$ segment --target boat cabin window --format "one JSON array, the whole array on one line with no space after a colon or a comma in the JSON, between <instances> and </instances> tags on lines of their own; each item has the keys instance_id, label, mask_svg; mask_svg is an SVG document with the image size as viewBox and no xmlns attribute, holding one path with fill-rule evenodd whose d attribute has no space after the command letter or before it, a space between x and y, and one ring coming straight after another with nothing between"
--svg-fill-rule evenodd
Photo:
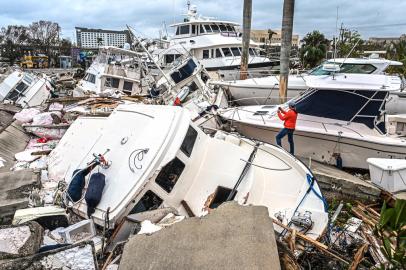
<instances>
[{"instance_id":1,"label":"boat cabin window","mask_svg":"<svg viewBox=\"0 0 406 270\"><path fill-rule=\"evenodd\" d=\"M170 74L171 77L175 83L178 83L183 80L191 76L193 73L196 67L197 67L195 62L191 59L189 59L188 62L177 70Z\"/></svg>"},{"instance_id":2,"label":"boat cabin window","mask_svg":"<svg viewBox=\"0 0 406 270\"><path fill-rule=\"evenodd\" d=\"M231 25L226 25L227 31L231 32L235 32L234 27L230 26Z\"/></svg>"},{"instance_id":3,"label":"boat cabin window","mask_svg":"<svg viewBox=\"0 0 406 270\"><path fill-rule=\"evenodd\" d=\"M234 56L241 56L240 50L236 47L232 47L231 50Z\"/></svg>"},{"instance_id":4,"label":"boat cabin window","mask_svg":"<svg viewBox=\"0 0 406 270\"><path fill-rule=\"evenodd\" d=\"M6 97L5 99L10 100L14 102L16 102L19 97L27 90L29 86L26 84L22 82L20 82Z\"/></svg>"},{"instance_id":5,"label":"boat cabin window","mask_svg":"<svg viewBox=\"0 0 406 270\"><path fill-rule=\"evenodd\" d=\"M163 201L160 197L150 190L149 189L134 207L129 214L133 214L151 210L154 210L159 208Z\"/></svg>"},{"instance_id":6,"label":"boat cabin window","mask_svg":"<svg viewBox=\"0 0 406 270\"><path fill-rule=\"evenodd\" d=\"M191 26L192 30L192 34L197 34L197 32L196 25L193 25Z\"/></svg>"},{"instance_id":7,"label":"boat cabin window","mask_svg":"<svg viewBox=\"0 0 406 270\"><path fill-rule=\"evenodd\" d=\"M211 27L209 26L211 25L204 25L204 27L207 33L211 33L212 31Z\"/></svg>"},{"instance_id":8,"label":"boat cabin window","mask_svg":"<svg viewBox=\"0 0 406 270\"><path fill-rule=\"evenodd\" d=\"M222 203L226 202L227 199L232 190L228 188L220 186L218 186L215 192L215 194L212 200L209 205L209 208L214 209L221 205ZM232 199L234 199L235 195L234 196Z\"/></svg>"},{"instance_id":9,"label":"boat cabin window","mask_svg":"<svg viewBox=\"0 0 406 270\"><path fill-rule=\"evenodd\" d=\"M215 57L217 58L221 58L222 56L220 49L217 48L216 50Z\"/></svg>"},{"instance_id":10,"label":"boat cabin window","mask_svg":"<svg viewBox=\"0 0 406 270\"><path fill-rule=\"evenodd\" d=\"M170 193L174 187L183 171L185 167L185 165L181 160L176 157L175 158L162 168L155 181L159 186L167 192Z\"/></svg>"},{"instance_id":11,"label":"boat cabin window","mask_svg":"<svg viewBox=\"0 0 406 270\"><path fill-rule=\"evenodd\" d=\"M189 126L189 127L183 142L182 143L180 150L188 157L190 157L196 140L198 133L193 127Z\"/></svg>"},{"instance_id":12,"label":"boat cabin window","mask_svg":"<svg viewBox=\"0 0 406 270\"><path fill-rule=\"evenodd\" d=\"M133 87L133 82L128 81L124 81L123 87L123 91L125 92L128 91L126 92L131 92Z\"/></svg>"},{"instance_id":13,"label":"boat cabin window","mask_svg":"<svg viewBox=\"0 0 406 270\"><path fill-rule=\"evenodd\" d=\"M84 80L91 83L95 83L95 78L96 78L94 74L88 73L87 72L84 78Z\"/></svg>"},{"instance_id":14,"label":"boat cabin window","mask_svg":"<svg viewBox=\"0 0 406 270\"><path fill-rule=\"evenodd\" d=\"M223 32L227 32L227 29L225 25L224 24L220 24L219 27L222 33Z\"/></svg>"},{"instance_id":15,"label":"boat cabin window","mask_svg":"<svg viewBox=\"0 0 406 270\"><path fill-rule=\"evenodd\" d=\"M119 82L121 81L117 78L112 78L108 77L107 79L106 77L105 85L106 87L117 88L119 87Z\"/></svg>"},{"instance_id":16,"label":"boat cabin window","mask_svg":"<svg viewBox=\"0 0 406 270\"><path fill-rule=\"evenodd\" d=\"M183 25L179 27L178 28L177 35L185 35L190 33L190 26L188 25Z\"/></svg>"},{"instance_id":17,"label":"boat cabin window","mask_svg":"<svg viewBox=\"0 0 406 270\"><path fill-rule=\"evenodd\" d=\"M232 54L229 48L222 48L223 53L225 57L230 56L232 56Z\"/></svg>"},{"instance_id":18,"label":"boat cabin window","mask_svg":"<svg viewBox=\"0 0 406 270\"><path fill-rule=\"evenodd\" d=\"M203 29L203 25L200 25L200 34L204 34L205 32L204 27Z\"/></svg>"},{"instance_id":19,"label":"boat cabin window","mask_svg":"<svg viewBox=\"0 0 406 270\"><path fill-rule=\"evenodd\" d=\"M209 52L209 50L203 50L203 59L206 59L210 57Z\"/></svg>"},{"instance_id":20,"label":"boat cabin window","mask_svg":"<svg viewBox=\"0 0 406 270\"><path fill-rule=\"evenodd\" d=\"M214 33L215 32L220 32L219 26L215 24L212 24L211 27Z\"/></svg>"},{"instance_id":21,"label":"boat cabin window","mask_svg":"<svg viewBox=\"0 0 406 270\"><path fill-rule=\"evenodd\" d=\"M254 49L250 48L249 49L249 55L254 56L256 55Z\"/></svg>"},{"instance_id":22,"label":"boat cabin window","mask_svg":"<svg viewBox=\"0 0 406 270\"><path fill-rule=\"evenodd\" d=\"M343 63L345 64L341 64L339 73L348 73L365 74L369 74L373 73L376 69L376 67L370 64L359 64ZM334 62L332 61L328 61L317 67L310 72L311 75L329 75L333 72L332 71L324 70L323 67L324 64L334 64ZM340 65L340 62L336 64Z\"/></svg>"}]
</instances>

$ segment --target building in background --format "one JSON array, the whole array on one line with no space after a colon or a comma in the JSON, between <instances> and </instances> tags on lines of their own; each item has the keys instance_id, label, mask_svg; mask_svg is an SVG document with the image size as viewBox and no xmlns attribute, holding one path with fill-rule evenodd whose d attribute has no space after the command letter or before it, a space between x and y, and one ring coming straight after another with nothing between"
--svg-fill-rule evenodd
<instances>
[{"instance_id":1,"label":"building in background","mask_svg":"<svg viewBox=\"0 0 406 270\"><path fill-rule=\"evenodd\" d=\"M272 46L281 46L281 30L274 30L269 29L265 30L251 30L251 39L255 41L256 42L261 43ZM293 33L292 38L292 47L299 47L299 35Z\"/></svg>"},{"instance_id":2,"label":"building in background","mask_svg":"<svg viewBox=\"0 0 406 270\"><path fill-rule=\"evenodd\" d=\"M122 48L124 44L129 42L130 38L129 32L128 30L118 31L114 30L94 29L79 27L75 27L76 30L77 46L81 48L91 49L95 49L101 46L114 46Z\"/></svg>"},{"instance_id":3,"label":"building in background","mask_svg":"<svg viewBox=\"0 0 406 270\"><path fill-rule=\"evenodd\" d=\"M399 37L370 37L368 40L369 43L382 44L389 44L393 42L396 43L400 42L402 40L406 40L406 34L404 34Z\"/></svg>"}]
</instances>

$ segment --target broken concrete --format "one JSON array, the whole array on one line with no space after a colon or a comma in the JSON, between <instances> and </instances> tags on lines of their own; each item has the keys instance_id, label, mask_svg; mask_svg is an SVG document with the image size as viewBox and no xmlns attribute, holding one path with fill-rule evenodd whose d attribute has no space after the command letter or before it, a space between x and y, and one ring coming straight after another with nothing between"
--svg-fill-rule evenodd
<instances>
[{"instance_id":1,"label":"broken concrete","mask_svg":"<svg viewBox=\"0 0 406 270\"><path fill-rule=\"evenodd\" d=\"M41 245L42 240L44 231L42 227L38 223L34 222L27 222L27 223L19 225L4 226L0 227L0 260L14 258L31 255L37 253Z\"/></svg>"},{"instance_id":2,"label":"broken concrete","mask_svg":"<svg viewBox=\"0 0 406 270\"><path fill-rule=\"evenodd\" d=\"M34 255L11 260L5 261L0 261L0 269L5 270L19 270L23 269L28 270L48 270L52 269L75 270L90 270L97 269L97 262L94 251L94 247L92 242L81 242L81 243L60 248L45 252L39 253Z\"/></svg>"},{"instance_id":3,"label":"broken concrete","mask_svg":"<svg viewBox=\"0 0 406 270\"><path fill-rule=\"evenodd\" d=\"M22 171L6 172L0 173L0 224L10 224L16 210L20 209L27 208L29 203L29 196L31 191L35 188L40 188L40 184L39 175L31 170L20 170Z\"/></svg>"},{"instance_id":4,"label":"broken concrete","mask_svg":"<svg viewBox=\"0 0 406 270\"><path fill-rule=\"evenodd\" d=\"M163 229L151 235L134 235L125 246L120 265L119 270L134 269L266 269L280 269L278 252L274 234L273 224L270 218L266 207L258 206L241 206L235 203L225 203L205 217L199 218L190 218Z\"/></svg>"},{"instance_id":5,"label":"broken concrete","mask_svg":"<svg viewBox=\"0 0 406 270\"><path fill-rule=\"evenodd\" d=\"M353 175L332 166L316 162L312 160L310 169L317 180L318 184L321 189L323 194L328 200L332 199L341 200L361 200L368 202L374 202L380 197L381 190L372 184L360 179ZM303 160L304 164L309 164L309 160Z\"/></svg>"}]
</instances>

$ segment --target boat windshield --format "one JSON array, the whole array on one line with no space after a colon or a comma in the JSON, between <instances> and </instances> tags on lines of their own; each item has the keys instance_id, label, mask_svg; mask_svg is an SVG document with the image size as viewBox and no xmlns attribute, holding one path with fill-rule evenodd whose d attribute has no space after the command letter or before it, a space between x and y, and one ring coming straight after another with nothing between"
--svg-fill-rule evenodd
<instances>
[{"instance_id":1,"label":"boat windshield","mask_svg":"<svg viewBox=\"0 0 406 270\"><path fill-rule=\"evenodd\" d=\"M384 110L385 100L388 94L388 91L380 90L352 90L318 89L311 89L303 95L297 98L296 103L297 103L296 108L299 114L303 114L308 115L345 121L352 122L362 123L372 129L376 128L383 133L385 133L385 124L379 121L381 114Z\"/></svg>"},{"instance_id":2,"label":"boat windshield","mask_svg":"<svg viewBox=\"0 0 406 270\"><path fill-rule=\"evenodd\" d=\"M361 64L347 63L339 64L341 63L336 63L336 64L340 65L340 69L339 73L343 73L364 74L369 74L373 73L376 69L376 67L370 64ZM309 72L310 75L328 75L332 74L332 71L325 70L323 69L323 65L328 64L333 64L335 63L331 61L327 61L320 65L318 66Z\"/></svg>"}]
</instances>

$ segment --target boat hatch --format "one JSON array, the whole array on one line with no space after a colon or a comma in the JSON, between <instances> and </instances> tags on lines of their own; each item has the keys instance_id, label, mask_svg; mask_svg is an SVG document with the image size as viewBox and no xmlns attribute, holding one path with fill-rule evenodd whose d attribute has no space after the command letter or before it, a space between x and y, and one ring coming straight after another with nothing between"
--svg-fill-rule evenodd
<instances>
[{"instance_id":1,"label":"boat hatch","mask_svg":"<svg viewBox=\"0 0 406 270\"><path fill-rule=\"evenodd\" d=\"M146 211L154 210L159 208L163 201L160 197L150 190L149 190L145 192L145 193L135 206L133 208L129 214L133 214L140 213Z\"/></svg>"},{"instance_id":2,"label":"boat hatch","mask_svg":"<svg viewBox=\"0 0 406 270\"><path fill-rule=\"evenodd\" d=\"M197 66L193 59L189 59L186 64L181 67L170 74L171 77L175 83L178 83L186 79L192 75L194 71Z\"/></svg>"},{"instance_id":3,"label":"boat hatch","mask_svg":"<svg viewBox=\"0 0 406 270\"><path fill-rule=\"evenodd\" d=\"M213 195L215 196L209 196L212 198L210 204L209 203L209 208L214 209L221 205L222 203L226 202L228 197L232 191L233 190L225 187L219 186L218 186L214 194ZM236 194L237 194L236 192L231 200L233 200Z\"/></svg>"},{"instance_id":4,"label":"boat hatch","mask_svg":"<svg viewBox=\"0 0 406 270\"><path fill-rule=\"evenodd\" d=\"M176 157L171 161L164 167L163 168L158 175L155 181L162 189L169 193L171 192L177 182L183 171L185 167L185 165L181 160Z\"/></svg>"},{"instance_id":5,"label":"boat hatch","mask_svg":"<svg viewBox=\"0 0 406 270\"><path fill-rule=\"evenodd\" d=\"M257 111L252 115L264 115L268 114L268 111Z\"/></svg>"},{"instance_id":6,"label":"boat hatch","mask_svg":"<svg viewBox=\"0 0 406 270\"><path fill-rule=\"evenodd\" d=\"M299 97L296 101L296 108L299 114L335 119L344 121L362 123L372 129L376 128L383 133L385 133L385 125L379 119L384 109L385 101L389 91L379 90L352 90L330 89L312 89L306 94Z\"/></svg>"}]
</instances>

